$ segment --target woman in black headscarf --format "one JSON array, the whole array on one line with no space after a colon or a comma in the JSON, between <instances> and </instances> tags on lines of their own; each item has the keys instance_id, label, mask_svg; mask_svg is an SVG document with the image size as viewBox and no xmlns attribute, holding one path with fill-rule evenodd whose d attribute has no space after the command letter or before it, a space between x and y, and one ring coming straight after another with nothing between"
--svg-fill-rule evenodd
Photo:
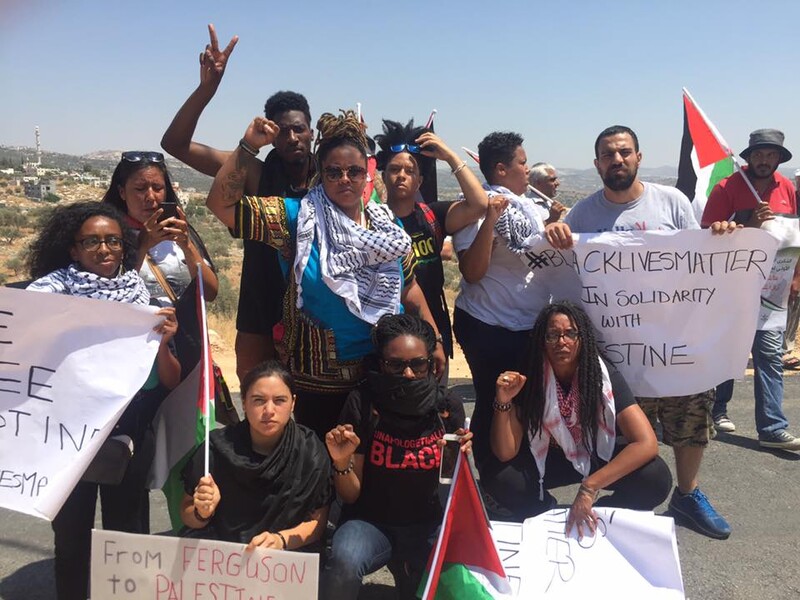
<instances>
[{"instance_id":1,"label":"woman in black headscarf","mask_svg":"<svg viewBox=\"0 0 800 600\"><path fill-rule=\"evenodd\" d=\"M311 430L295 423L291 417L295 402L293 377L279 362L267 360L243 377L241 389L245 421L210 432L209 475L205 471L203 445L196 450L183 472L185 493L181 507L181 516L186 527L199 530L191 536L246 543L252 548L257 546L282 550L296 550L318 541L325 529L332 492L330 478L330 461L322 443Z\"/></svg>"}]
</instances>

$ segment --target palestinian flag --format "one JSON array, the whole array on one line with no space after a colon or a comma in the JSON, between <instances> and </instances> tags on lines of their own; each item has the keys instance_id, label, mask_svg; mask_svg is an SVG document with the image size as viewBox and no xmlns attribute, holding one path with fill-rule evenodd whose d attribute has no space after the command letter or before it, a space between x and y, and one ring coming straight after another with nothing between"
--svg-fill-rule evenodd
<instances>
[{"instance_id":1,"label":"palestinian flag","mask_svg":"<svg viewBox=\"0 0 800 600\"><path fill-rule=\"evenodd\" d=\"M437 542L432 552L422 586L422 600L486 600L512 597L512 592L491 534L490 525L468 462L460 451L443 521Z\"/></svg>"},{"instance_id":2,"label":"palestinian flag","mask_svg":"<svg viewBox=\"0 0 800 600\"><path fill-rule=\"evenodd\" d=\"M180 516L180 506L184 493L181 472L196 448L207 441L208 430L215 428L213 387L214 383L213 366L209 341L202 278L198 276L197 283L196 307L202 346L201 358L196 367L163 401L153 421L156 449L149 479L149 489L161 488L166 497L171 524L176 533L183 525Z\"/></svg>"},{"instance_id":3,"label":"palestinian flag","mask_svg":"<svg viewBox=\"0 0 800 600\"><path fill-rule=\"evenodd\" d=\"M683 92L684 116L684 125L676 187L691 200L699 223L701 220L708 196L715 185L723 179L733 174L735 168L732 153L728 145L691 96L684 87Z\"/></svg>"}]
</instances>

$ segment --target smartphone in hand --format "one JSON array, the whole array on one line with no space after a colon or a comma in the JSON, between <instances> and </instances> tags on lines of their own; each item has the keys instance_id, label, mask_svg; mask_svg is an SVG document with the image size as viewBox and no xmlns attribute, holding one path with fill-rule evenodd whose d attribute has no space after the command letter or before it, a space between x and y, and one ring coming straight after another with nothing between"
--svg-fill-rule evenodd
<instances>
[{"instance_id":1,"label":"smartphone in hand","mask_svg":"<svg viewBox=\"0 0 800 600\"><path fill-rule=\"evenodd\" d=\"M158 222L164 221L170 218L179 218L178 209L178 204L174 202L164 201L159 206L163 211L158 218Z\"/></svg>"},{"instance_id":2,"label":"smartphone in hand","mask_svg":"<svg viewBox=\"0 0 800 600\"><path fill-rule=\"evenodd\" d=\"M445 434L443 437L445 444L441 451L439 481L443 484L451 484L461 446L461 440L462 436L455 434Z\"/></svg>"}]
</instances>

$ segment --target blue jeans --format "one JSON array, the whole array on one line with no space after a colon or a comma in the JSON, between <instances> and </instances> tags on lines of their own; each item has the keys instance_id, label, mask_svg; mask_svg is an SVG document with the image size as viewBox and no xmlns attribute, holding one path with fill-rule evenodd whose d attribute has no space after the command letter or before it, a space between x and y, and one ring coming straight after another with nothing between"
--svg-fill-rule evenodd
<instances>
[{"instance_id":1,"label":"blue jeans","mask_svg":"<svg viewBox=\"0 0 800 600\"><path fill-rule=\"evenodd\" d=\"M321 575L321 599L357 600L362 582L362 578L388 564L390 559L394 558L408 562L411 573L416 575L416 579L403 586L396 582L396 588L407 587L412 598L428 558L433 544L439 523L429 523L404 526L379 526L365 521L354 519L340 525L333 536L331 554Z\"/></svg>"},{"instance_id":2,"label":"blue jeans","mask_svg":"<svg viewBox=\"0 0 800 600\"><path fill-rule=\"evenodd\" d=\"M755 404L755 415L756 427L760 437L768 437L780 431L787 429L789 425L782 408L783 394L783 368L782 355L783 331L756 331L755 337L751 351L752 355L754 370Z\"/></svg>"}]
</instances>

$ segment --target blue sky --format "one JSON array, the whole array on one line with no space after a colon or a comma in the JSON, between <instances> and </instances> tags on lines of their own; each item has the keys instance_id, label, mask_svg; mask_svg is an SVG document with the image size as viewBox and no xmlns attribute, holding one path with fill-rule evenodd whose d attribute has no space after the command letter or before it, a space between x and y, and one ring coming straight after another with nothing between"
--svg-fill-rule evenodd
<instances>
[{"instance_id":1,"label":"blue sky","mask_svg":"<svg viewBox=\"0 0 800 600\"><path fill-rule=\"evenodd\" d=\"M511 129L524 134L529 161L546 160L562 167L591 168L595 135L611 123L629 124L640 136L645 166L677 165L682 126L681 87L686 86L737 152L746 146L749 131L762 127L782 128L800 167L800 2L683 1L549 2L498 0L447 2L432 0L378 1L262 1L124 2L105 0L0 0L0 145L33 145L33 126L40 125L45 149L80 154L102 149L155 149L172 116L198 82L198 55L207 41L206 23L214 22L223 45L236 33L240 38L219 91L201 119L196 138L217 147L232 148L270 94L282 88L300 91L308 97L314 116L361 102L372 135L379 130L381 118L425 120L433 107L438 109L436 129L452 148L473 147L491 130Z\"/></svg>"}]
</instances>

